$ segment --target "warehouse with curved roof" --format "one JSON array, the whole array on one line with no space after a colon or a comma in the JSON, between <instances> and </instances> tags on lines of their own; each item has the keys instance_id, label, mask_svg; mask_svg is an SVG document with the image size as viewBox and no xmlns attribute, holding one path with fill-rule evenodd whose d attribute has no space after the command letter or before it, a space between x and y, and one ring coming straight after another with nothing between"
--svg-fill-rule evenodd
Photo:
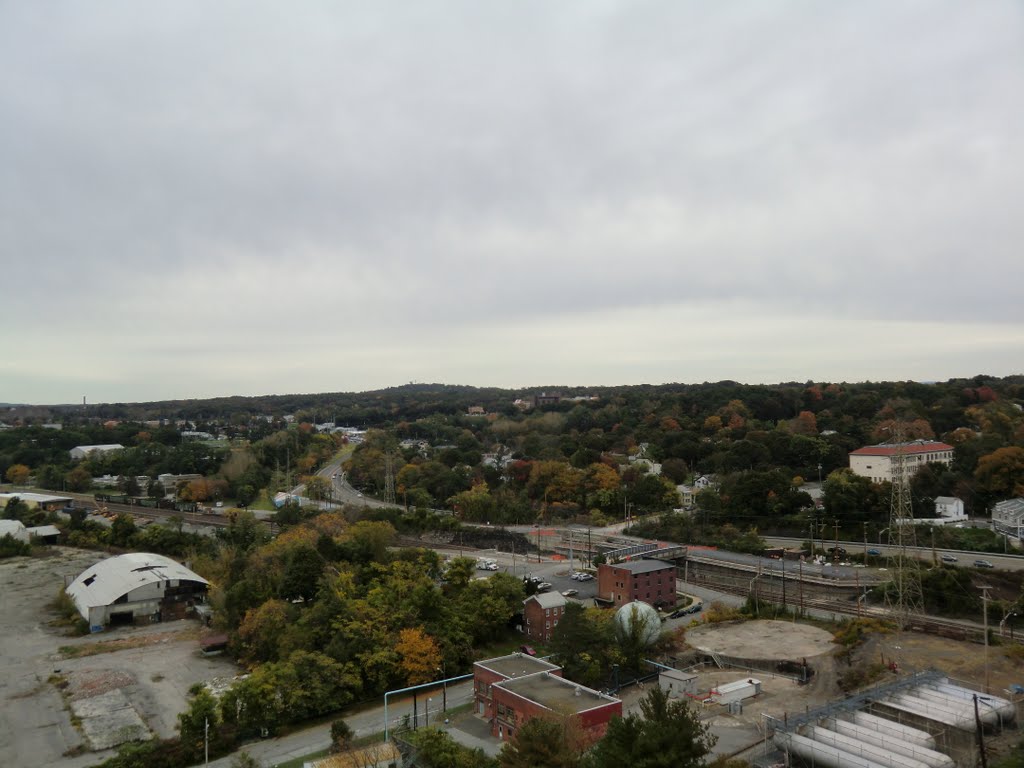
<instances>
[{"instance_id":1,"label":"warehouse with curved roof","mask_svg":"<svg viewBox=\"0 0 1024 768\"><path fill-rule=\"evenodd\" d=\"M131 553L104 559L84 571L65 589L81 615L88 621L91 631L100 631L110 624L143 624L184 618L196 603L204 601L209 582L183 565L165 556L148 553Z\"/></svg>"}]
</instances>

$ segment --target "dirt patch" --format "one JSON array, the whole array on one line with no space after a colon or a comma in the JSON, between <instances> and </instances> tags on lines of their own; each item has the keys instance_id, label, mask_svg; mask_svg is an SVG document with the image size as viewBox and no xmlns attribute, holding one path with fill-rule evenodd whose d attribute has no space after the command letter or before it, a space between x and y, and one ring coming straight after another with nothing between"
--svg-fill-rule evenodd
<instances>
[{"instance_id":1,"label":"dirt patch","mask_svg":"<svg viewBox=\"0 0 1024 768\"><path fill-rule=\"evenodd\" d=\"M104 671L98 672L83 671L71 673L67 678L68 684L64 694L72 701L93 697L136 684L136 678L129 673L121 671Z\"/></svg>"},{"instance_id":2,"label":"dirt patch","mask_svg":"<svg viewBox=\"0 0 1024 768\"><path fill-rule=\"evenodd\" d=\"M188 640L197 638L199 634L198 628L132 637L125 637L97 642L61 646L59 650L64 658L76 658L120 651L128 649L141 648L166 642Z\"/></svg>"},{"instance_id":3,"label":"dirt patch","mask_svg":"<svg viewBox=\"0 0 1024 768\"><path fill-rule=\"evenodd\" d=\"M984 646L915 632L872 635L854 654L854 663L896 662L900 671L912 672L934 668L979 690L984 689L986 674L986 655ZM1024 668L1019 659L1015 659L1009 646L993 646L988 649L987 662L990 691L997 694L1015 684L1024 684Z\"/></svg>"}]
</instances>

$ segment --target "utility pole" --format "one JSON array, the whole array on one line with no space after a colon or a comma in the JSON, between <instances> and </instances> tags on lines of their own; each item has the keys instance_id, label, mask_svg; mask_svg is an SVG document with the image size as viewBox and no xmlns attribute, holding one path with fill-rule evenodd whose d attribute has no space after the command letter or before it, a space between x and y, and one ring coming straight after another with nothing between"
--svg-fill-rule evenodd
<instances>
[{"instance_id":1,"label":"utility pole","mask_svg":"<svg viewBox=\"0 0 1024 768\"><path fill-rule=\"evenodd\" d=\"M837 563L839 558L838 519L834 517L834 536L835 540L833 552L833 560L834 564Z\"/></svg>"},{"instance_id":2,"label":"utility pole","mask_svg":"<svg viewBox=\"0 0 1024 768\"><path fill-rule=\"evenodd\" d=\"M209 767L208 744L208 740L209 722L208 718L204 718L204 758L205 766Z\"/></svg>"},{"instance_id":3,"label":"utility pole","mask_svg":"<svg viewBox=\"0 0 1024 768\"><path fill-rule=\"evenodd\" d=\"M974 693L973 698L975 720L981 768L987 768L987 757L985 749L983 733L983 726L980 718L978 700L978 695Z\"/></svg>"},{"instance_id":4,"label":"utility pole","mask_svg":"<svg viewBox=\"0 0 1024 768\"><path fill-rule=\"evenodd\" d=\"M985 585L980 587L983 593L982 599L983 603L984 633L985 661L985 692L990 694L989 675L989 639L988 616L988 603L990 599L988 593L992 587Z\"/></svg>"},{"instance_id":5,"label":"utility pole","mask_svg":"<svg viewBox=\"0 0 1024 768\"><path fill-rule=\"evenodd\" d=\"M799 596L800 612L802 616L804 609L803 594L803 590L802 567L803 562L802 559L799 563Z\"/></svg>"},{"instance_id":6,"label":"utility pole","mask_svg":"<svg viewBox=\"0 0 1024 768\"><path fill-rule=\"evenodd\" d=\"M574 529L570 528L568 529L569 537L569 548L570 570L570 576L574 571L574 556L573 549Z\"/></svg>"},{"instance_id":7,"label":"utility pole","mask_svg":"<svg viewBox=\"0 0 1024 768\"><path fill-rule=\"evenodd\" d=\"M867 531L868 523L864 521L863 526L863 532L864 558L866 564L868 554L867 551Z\"/></svg>"}]
</instances>

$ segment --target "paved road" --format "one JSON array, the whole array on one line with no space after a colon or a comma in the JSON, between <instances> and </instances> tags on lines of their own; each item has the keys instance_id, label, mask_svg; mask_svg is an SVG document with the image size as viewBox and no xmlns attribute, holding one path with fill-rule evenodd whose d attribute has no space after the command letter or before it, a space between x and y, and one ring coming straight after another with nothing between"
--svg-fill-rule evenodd
<instances>
[{"instance_id":1,"label":"paved road","mask_svg":"<svg viewBox=\"0 0 1024 768\"><path fill-rule=\"evenodd\" d=\"M259 765L270 768L284 762L330 747L330 723L308 728L279 738L266 739L248 744L242 748L258 761ZM353 729L356 737L368 736L384 731L384 709L382 696L380 705L371 705L351 713L338 715ZM388 716L391 728L401 724L404 718L412 716L412 698L389 699ZM468 703L472 698L472 682L468 681L448 686L448 704L450 708ZM436 724L441 716L441 692L430 694L429 724ZM230 768L231 756L211 761L209 765L218 768ZM428 697L421 694L418 698L418 717L424 718L424 706ZM453 729L452 735L459 737Z\"/></svg>"}]
</instances>

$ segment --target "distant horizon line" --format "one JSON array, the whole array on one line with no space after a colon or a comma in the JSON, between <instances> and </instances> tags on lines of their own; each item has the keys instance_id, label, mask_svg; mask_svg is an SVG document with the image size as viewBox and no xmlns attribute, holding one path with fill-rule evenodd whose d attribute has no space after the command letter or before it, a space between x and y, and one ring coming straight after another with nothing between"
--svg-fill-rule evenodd
<instances>
[{"instance_id":1,"label":"distant horizon line","mask_svg":"<svg viewBox=\"0 0 1024 768\"><path fill-rule=\"evenodd\" d=\"M40 407L45 408L76 408L112 405L142 405L173 402L191 402L239 398L250 399L285 397L303 397L333 395L355 395L375 393L414 387L458 388L480 390L500 390L512 393L525 390L549 391L595 389L616 389L647 386L658 387L682 385L694 387L729 383L746 387L773 387L808 384L862 384L911 383L930 385L979 378L1002 380L1024 375L1024 373L1012 373L1004 376L984 374L975 374L968 376L956 376L945 379L865 379L856 381L807 379L770 382L747 382L731 379L697 382L669 381L657 383L587 384L553 384L543 385L503 386L411 381L403 384L359 390L347 390L246 394L196 396L145 400L88 401L86 396L85 402L44 403L38 402L0 403L0 408Z\"/></svg>"}]
</instances>

